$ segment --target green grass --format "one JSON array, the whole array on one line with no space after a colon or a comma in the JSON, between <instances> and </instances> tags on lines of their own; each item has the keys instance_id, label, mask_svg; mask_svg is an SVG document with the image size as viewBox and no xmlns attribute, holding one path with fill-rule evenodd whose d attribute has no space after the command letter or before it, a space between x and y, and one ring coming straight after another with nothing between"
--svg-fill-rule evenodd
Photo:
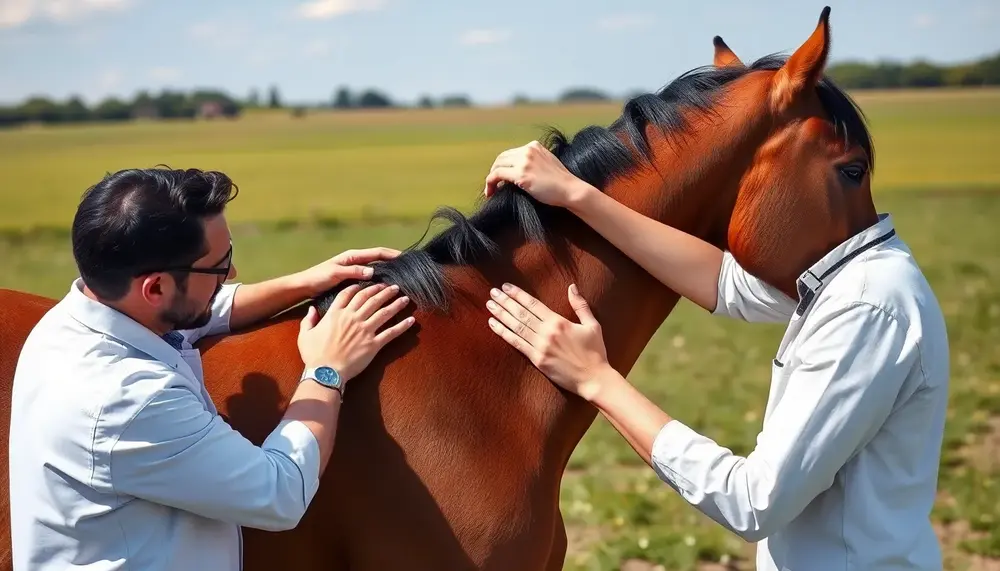
<instances>
[{"instance_id":1,"label":"green grass","mask_svg":"<svg viewBox=\"0 0 1000 571\"><path fill-rule=\"evenodd\" d=\"M401 110L347 113L323 113L296 120L285 113L254 114L232 122L141 122L124 125L94 125L0 131L0 228L66 225L82 192L109 171L164 163L173 166L224 170L233 177L243 192L230 211L234 220L265 220L325 217L368 219L383 217L423 217L432 206L449 203L463 209L470 208L497 153L539 137L545 124L572 132L589 123L606 124L618 116L620 103L606 105L538 106L476 110ZM1000 187L1000 161L994 160L1000 140L1000 90L923 93L919 94L858 94L858 100L869 117L877 146L876 192L922 188L967 188Z\"/></svg>"},{"instance_id":2,"label":"green grass","mask_svg":"<svg viewBox=\"0 0 1000 571\"><path fill-rule=\"evenodd\" d=\"M254 281L302 268L348 248L378 245L406 247L423 234L430 211L441 203L470 208L496 153L536 137L542 124L553 124L571 132L588 123L606 123L617 115L618 106L544 106L509 109L324 114L296 121L284 114L261 114L227 123L144 123L0 132L0 286L61 297L75 273L66 229L81 191L108 170L161 163L227 170L242 188L230 211L241 281ZM877 148L876 186L879 208L893 212L899 229L932 283L946 314L952 350L952 389L935 520L939 524L950 570L982 568L983 557L1000 561L1000 470L1000 296L1000 192L972 192L976 189L1000 190L1000 167L995 150L1000 141L1000 91L932 92L857 96L871 121ZM688 506L655 478L615 431L600 417L575 451L562 488L562 506L572 541L566 569L615 569L627 558L643 559L671 569L694 569L700 561L739 561L745 569L751 549ZM714 318L683 301L646 348L629 379L671 414L743 455L752 450L766 400L771 358L783 328Z\"/></svg>"},{"instance_id":3,"label":"green grass","mask_svg":"<svg viewBox=\"0 0 1000 571\"><path fill-rule=\"evenodd\" d=\"M893 212L898 227L930 280L946 313L952 347L952 392L940 486L942 496L935 514L938 523L968 530L948 546L949 569L962 569L960 562L976 553L1000 559L1000 462L984 463L983 459L1000 454L1000 450L977 448L990 419L1000 415L1000 355L995 349L1000 333L1000 255L1000 233L994 220L1000 219L1000 193L945 192L927 193L891 193L879 198L879 208ZM614 430L600 417L574 453L562 490L562 505L573 545L566 569L614 569L624 559L635 557L662 564L668 569L692 569L698 560L733 560L750 555L745 545L687 505L656 479ZM749 324L709 316L683 301L646 348L630 377L641 390L675 416L744 455L752 449L766 399L770 359L782 333L781 326ZM426 227L422 221L368 225L344 225L244 223L234 227L240 280L253 281L306 267L347 248L375 245L405 247L420 237ZM0 238L0 258L6 261L0 285L61 297L74 273L66 233L50 231L27 235L7 234Z\"/></svg>"}]
</instances>

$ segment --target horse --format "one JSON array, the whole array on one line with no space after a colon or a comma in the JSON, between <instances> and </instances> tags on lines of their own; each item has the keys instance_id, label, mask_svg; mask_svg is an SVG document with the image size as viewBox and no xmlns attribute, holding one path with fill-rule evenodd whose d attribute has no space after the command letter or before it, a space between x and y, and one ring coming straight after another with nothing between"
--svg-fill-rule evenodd
<instances>
[{"instance_id":1,"label":"horse","mask_svg":"<svg viewBox=\"0 0 1000 571\"><path fill-rule=\"evenodd\" d=\"M447 207L436 212L452 225L393 260L376 263L372 282L396 284L414 302L407 312L418 317L412 329L383 350L347 391L333 454L316 496L297 528L282 532L243 529L244 569L416 569L557 571L563 567L568 541L559 506L559 488L569 457L598 414L594 407L559 389L487 327L489 289L505 281L518 284L555 311L573 318L565 293L568 283L576 283L603 327L610 365L626 375L680 298L566 210L548 207L508 184L468 216ZM633 209L731 251L741 266L795 298L795 278L831 245L846 240L848 229L830 222L833 209L865 216L874 211L868 175L858 180L844 169L845 156L874 161L872 141L859 107L823 74L831 41L828 6L809 36L788 58L772 54L746 65L716 36L714 64L686 72L658 91L631 98L611 125L585 127L571 139L553 129L544 142L571 172ZM258 446L282 416L302 368L295 341L304 304L255 327L200 342L209 393L228 422ZM7 415L14 364L25 335L54 301L25 293L0 290L0 372ZM325 311L340 287L312 301ZM0 532L10 552L8 523ZM10 570L9 552L0 568Z\"/></svg>"}]
</instances>

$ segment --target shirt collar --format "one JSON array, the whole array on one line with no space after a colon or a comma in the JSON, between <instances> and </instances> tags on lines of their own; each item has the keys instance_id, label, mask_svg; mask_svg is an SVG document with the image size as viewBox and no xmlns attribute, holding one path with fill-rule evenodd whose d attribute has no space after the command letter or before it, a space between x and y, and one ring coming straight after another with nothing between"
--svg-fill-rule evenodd
<instances>
[{"instance_id":1,"label":"shirt collar","mask_svg":"<svg viewBox=\"0 0 1000 571\"><path fill-rule=\"evenodd\" d=\"M849 262L862 253L891 239L896 233L891 215L883 213L878 216L878 221L873 225L849 238L829 252L798 277L796 284L800 300L795 313L799 316L803 315L825 285Z\"/></svg>"},{"instance_id":2,"label":"shirt collar","mask_svg":"<svg viewBox=\"0 0 1000 571\"><path fill-rule=\"evenodd\" d=\"M179 365L180 355L169 343L149 329L125 314L107 305L88 297L83 291L83 281L78 277L72 284L66 298L68 311L71 317L90 329L113 338L121 342L131 346L176 369Z\"/></svg>"}]
</instances>

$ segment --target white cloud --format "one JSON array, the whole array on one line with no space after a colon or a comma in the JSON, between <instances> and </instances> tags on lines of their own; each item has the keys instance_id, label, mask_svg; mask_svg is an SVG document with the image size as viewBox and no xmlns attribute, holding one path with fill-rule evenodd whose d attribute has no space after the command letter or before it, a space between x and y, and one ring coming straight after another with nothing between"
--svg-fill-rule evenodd
<instances>
[{"instance_id":1,"label":"white cloud","mask_svg":"<svg viewBox=\"0 0 1000 571\"><path fill-rule=\"evenodd\" d=\"M164 82L176 81L183 75L180 69L172 67L155 67L150 69L148 73L149 78L155 81Z\"/></svg>"},{"instance_id":2,"label":"white cloud","mask_svg":"<svg viewBox=\"0 0 1000 571\"><path fill-rule=\"evenodd\" d=\"M913 21L913 25L919 29L926 29L931 27L935 24L935 19L933 15L925 13L921 13L914 16Z\"/></svg>"},{"instance_id":3,"label":"white cloud","mask_svg":"<svg viewBox=\"0 0 1000 571\"><path fill-rule=\"evenodd\" d=\"M32 15L34 8L34 4L33 0L3 0L0 4L0 27L16 27L26 22Z\"/></svg>"},{"instance_id":4,"label":"white cloud","mask_svg":"<svg viewBox=\"0 0 1000 571\"><path fill-rule=\"evenodd\" d=\"M510 32L506 30L496 29L475 29L465 31L459 38L459 42L464 45L474 46L475 45L486 45L506 42L510 37Z\"/></svg>"},{"instance_id":5,"label":"white cloud","mask_svg":"<svg viewBox=\"0 0 1000 571\"><path fill-rule=\"evenodd\" d=\"M600 29L611 31L621 31L646 27L652 24L655 20L649 15L624 13L622 14L617 14L604 17L598 20L597 24Z\"/></svg>"},{"instance_id":6,"label":"white cloud","mask_svg":"<svg viewBox=\"0 0 1000 571\"><path fill-rule=\"evenodd\" d=\"M132 0L0 0L0 28L5 27L10 28L20 26L34 19L45 19L61 22L67 22L74 21L90 13L123 9L132 5Z\"/></svg>"},{"instance_id":7,"label":"white cloud","mask_svg":"<svg viewBox=\"0 0 1000 571\"><path fill-rule=\"evenodd\" d=\"M350 13L366 11L375 11L383 9L385 5L385 0L313 0L300 5L295 12L301 17L308 19L329 19Z\"/></svg>"}]
</instances>

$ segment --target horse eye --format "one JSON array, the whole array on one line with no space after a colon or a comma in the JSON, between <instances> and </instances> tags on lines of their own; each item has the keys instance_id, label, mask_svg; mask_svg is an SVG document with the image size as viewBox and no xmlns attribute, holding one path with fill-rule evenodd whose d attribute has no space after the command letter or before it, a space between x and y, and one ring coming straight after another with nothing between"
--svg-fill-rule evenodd
<instances>
[{"instance_id":1,"label":"horse eye","mask_svg":"<svg viewBox=\"0 0 1000 571\"><path fill-rule=\"evenodd\" d=\"M866 170L863 166L858 165L850 165L840 168L841 172L850 182L857 184L861 182L865 174Z\"/></svg>"}]
</instances>

